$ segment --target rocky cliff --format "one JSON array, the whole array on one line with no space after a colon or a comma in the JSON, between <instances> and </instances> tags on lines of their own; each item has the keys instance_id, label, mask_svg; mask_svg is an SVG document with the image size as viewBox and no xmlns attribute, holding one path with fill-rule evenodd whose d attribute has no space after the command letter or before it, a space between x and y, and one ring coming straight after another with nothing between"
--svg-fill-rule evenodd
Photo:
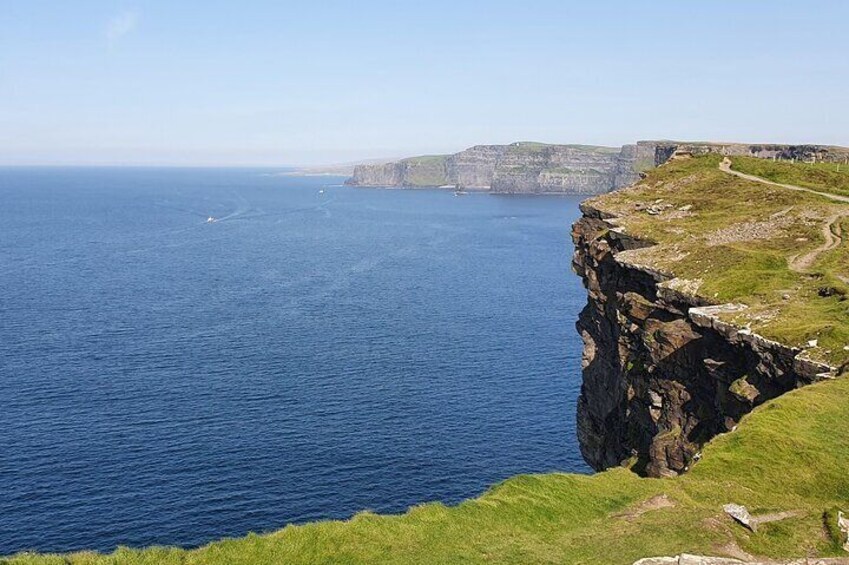
<instances>
[{"instance_id":1,"label":"rocky cliff","mask_svg":"<svg viewBox=\"0 0 849 565\"><path fill-rule=\"evenodd\" d=\"M741 295L740 300L763 301L762 313L748 321L733 319L748 308L743 304L721 302L720 292L705 292L706 283L736 284L715 266L735 252L744 260L761 261L760 247L775 255L768 238L809 243L792 231L814 225L818 206L830 206L813 200L810 208L795 194L723 177L709 158L705 167L681 166L681 171L649 177L639 185L583 204L583 217L573 225L574 256L573 267L588 291L588 301L576 324L584 343L582 388L578 409L579 442L586 461L597 470L628 463L641 474L658 477L683 473L698 457L702 445L716 435L733 429L741 418L756 406L787 391L836 374L840 366L813 358L830 352L817 345L818 334L806 335L789 344L757 334L757 322L768 331L783 323L782 316L800 316L794 308L808 300L812 308L842 308L840 300L824 303L823 282L809 291L802 288L812 277L777 265L774 273L764 270L761 277L776 277L777 290L773 291L760 279L752 283L765 298ZM668 155L682 149L654 145L650 151ZM736 210L727 206L737 198L750 201ZM791 320L793 336L804 322ZM725 190L725 203L710 193ZM678 270L699 276L677 277ZM792 297L783 285L797 289ZM829 279L820 270L819 281ZM822 320L804 320L814 326ZM756 222L761 213L767 222ZM762 232L750 230L756 224Z\"/></svg>"},{"instance_id":2,"label":"rocky cliff","mask_svg":"<svg viewBox=\"0 0 849 565\"><path fill-rule=\"evenodd\" d=\"M550 193L599 194L624 186L639 178L633 166L637 155L635 146L616 148L574 145L553 145L521 142L508 145L479 145L452 155L416 157L391 163L357 166L348 184L356 186L414 187L447 187L455 189L488 191L495 193Z\"/></svg>"},{"instance_id":3,"label":"rocky cliff","mask_svg":"<svg viewBox=\"0 0 849 565\"><path fill-rule=\"evenodd\" d=\"M667 141L638 141L635 148L634 166L637 171L644 171L662 165L675 156L696 156L714 154L731 157L751 157L796 162L821 162L840 163L849 162L849 148L837 146L802 144L797 145L787 144L757 144Z\"/></svg>"},{"instance_id":4,"label":"rocky cliff","mask_svg":"<svg viewBox=\"0 0 849 565\"><path fill-rule=\"evenodd\" d=\"M849 162L849 152L846 148L818 145L795 145L679 142L675 141L640 141L635 144L616 148L580 145L556 145L526 142L519 142L508 145L478 145L455 154L415 157L387 163L357 165L347 184L366 187L445 188L506 193L602 194L635 182L641 173L665 163L673 156L687 155L695 156L713 153L730 156L749 156L790 161Z\"/></svg>"},{"instance_id":5,"label":"rocky cliff","mask_svg":"<svg viewBox=\"0 0 849 565\"><path fill-rule=\"evenodd\" d=\"M631 460L638 472L658 477L685 471L704 443L717 434L731 430L753 407L794 388L814 381L830 367L795 359L801 351L738 329L716 320L704 299L675 288L673 276L627 262L619 253L648 245L616 232L599 211L584 206L584 217L572 227L576 249L573 265L588 290L589 299L576 324L584 343L583 384L578 410L579 443L586 461L598 471Z\"/></svg>"}]
</instances>

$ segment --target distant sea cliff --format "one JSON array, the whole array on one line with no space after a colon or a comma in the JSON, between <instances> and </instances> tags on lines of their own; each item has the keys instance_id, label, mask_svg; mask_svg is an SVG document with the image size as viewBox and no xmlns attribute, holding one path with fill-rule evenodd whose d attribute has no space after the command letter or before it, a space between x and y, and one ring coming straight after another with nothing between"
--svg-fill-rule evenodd
<instances>
[{"instance_id":1,"label":"distant sea cliff","mask_svg":"<svg viewBox=\"0 0 849 565\"><path fill-rule=\"evenodd\" d=\"M629 184L638 178L635 167L637 152L635 144L619 148L578 145L555 145L527 142L519 142L507 145L478 145L452 155L414 157L388 163L358 165L347 184L357 186L396 187L414 188L435 187L503 193L550 193L599 194Z\"/></svg>"},{"instance_id":2,"label":"distant sea cliff","mask_svg":"<svg viewBox=\"0 0 849 565\"><path fill-rule=\"evenodd\" d=\"M602 194L628 185L639 179L641 173L665 162L676 152L714 152L796 160L819 159L834 157L833 147L807 145L765 145L698 143L663 141L640 141L635 144L614 147L546 144L531 142L518 142L507 145L477 145L455 154L411 157L393 162L358 164L345 184L363 187L438 188L508 194Z\"/></svg>"}]
</instances>

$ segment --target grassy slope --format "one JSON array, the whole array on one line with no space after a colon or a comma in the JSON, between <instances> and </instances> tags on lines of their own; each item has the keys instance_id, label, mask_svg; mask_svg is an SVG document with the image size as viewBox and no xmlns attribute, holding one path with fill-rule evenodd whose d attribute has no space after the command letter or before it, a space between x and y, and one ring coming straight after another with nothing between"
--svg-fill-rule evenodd
<instances>
[{"instance_id":1,"label":"grassy slope","mask_svg":"<svg viewBox=\"0 0 849 565\"><path fill-rule=\"evenodd\" d=\"M802 163L778 162L755 158L739 157L734 159L734 168L742 172L754 175L784 184L790 184L841 195L849 196L849 164L819 163L812 164Z\"/></svg>"},{"instance_id":2,"label":"grassy slope","mask_svg":"<svg viewBox=\"0 0 849 565\"><path fill-rule=\"evenodd\" d=\"M526 142L516 142L507 146L509 152L517 154L536 153L541 152L553 147L562 147L589 152L604 154L618 154L621 149L617 147L600 146L577 144L553 144L534 142Z\"/></svg>"},{"instance_id":3,"label":"grassy slope","mask_svg":"<svg viewBox=\"0 0 849 565\"><path fill-rule=\"evenodd\" d=\"M745 418L736 432L716 438L690 473L675 479L644 479L620 468L591 476L558 474L521 476L508 480L477 499L449 508L437 503L420 506L401 516L379 516L365 512L346 522L324 522L285 528L275 533L218 542L190 551L175 549L120 550L109 556L86 553L57 556L21 555L7 559L6 564L30 564L187 563L221 564L300 563L503 563L628 564L643 556L683 552L724 553L731 543L753 554L781 557L809 554L840 555L840 550L823 528L823 513L835 507L849 508L849 473L845 473L849 452L849 377L799 389L761 407ZM742 503L756 512L798 510L800 516L760 527L756 535L736 525L722 513L721 506L729 502ZM676 505L635 516L621 515L639 507L640 502L665 493Z\"/></svg>"},{"instance_id":4,"label":"grassy slope","mask_svg":"<svg viewBox=\"0 0 849 565\"><path fill-rule=\"evenodd\" d=\"M826 219L836 213L849 213L849 206L814 195L764 185L730 176L716 169L721 157L708 156L673 162L652 172L638 186L592 199L589 203L621 217L620 221L627 233L657 242L657 246L641 253L639 260L668 271L682 278L701 281L700 294L718 303L731 302L747 304L751 308L735 320L770 338L798 346L817 338L820 347L811 355L838 364L849 362L849 352L843 349L849 342L849 286L845 281L849 275L849 247L845 242L834 250L820 254L809 270L795 273L789 266L789 258L817 249L824 241L821 231ZM656 216L639 209L658 202L673 205ZM737 235L752 229L762 234L756 238ZM822 288L832 288L836 293L825 297L818 295ZM795 175L807 178L805 166L787 164L801 169ZM741 169L736 158L732 161L736 169ZM691 206L685 214L678 208Z\"/></svg>"},{"instance_id":5,"label":"grassy slope","mask_svg":"<svg viewBox=\"0 0 849 565\"><path fill-rule=\"evenodd\" d=\"M402 161L407 164L407 168L404 181L406 185L428 187L450 184L445 166L449 156L445 155L431 155L407 158Z\"/></svg>"}]
</instances>

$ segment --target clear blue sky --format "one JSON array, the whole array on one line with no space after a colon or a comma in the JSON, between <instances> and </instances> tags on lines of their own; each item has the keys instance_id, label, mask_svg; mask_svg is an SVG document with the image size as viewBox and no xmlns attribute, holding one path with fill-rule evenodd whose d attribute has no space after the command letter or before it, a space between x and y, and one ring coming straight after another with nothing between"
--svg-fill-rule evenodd
<instances>
[{"instance_id":1,"label":"clear blue sky","mask_svg":"<svg viewBox=\"0 0 849 565\"><path fill-rule=\"evenodd\" d=\"M530 140L615 145L647 138L849 143L849 1L830 1L533 1L278 1L153 1L149 2L5 0L0 9L0 164L315 164L458 150L473 144Z\"/></svg>"}]
</instances>

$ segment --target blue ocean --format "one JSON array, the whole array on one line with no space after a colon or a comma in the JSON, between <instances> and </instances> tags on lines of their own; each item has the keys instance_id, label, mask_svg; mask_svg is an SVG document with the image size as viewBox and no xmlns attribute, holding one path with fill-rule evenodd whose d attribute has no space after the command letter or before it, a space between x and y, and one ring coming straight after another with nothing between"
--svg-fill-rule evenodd
<instances>
[{"instance_id":1,"label":"blue ocean","mask_svg":"<svg viewBox=\"0 0 849 565\"><path fill-rule=\"evenodd\" d=\"M269 169L0 168L0 555L26 550L61 551L169 544L197 546L222 537L269 531L309 520L346 518L364 509L393 514L427 501L460 502L515 474L557 471L587 472L576 443L575 406L580 386L580 340L573 325L586 296L571 268L570 224L578 215L578 198L466 195L434 190L381 190L344 187L340 177L291 177Z\"/></svg>"}]
</instances>

